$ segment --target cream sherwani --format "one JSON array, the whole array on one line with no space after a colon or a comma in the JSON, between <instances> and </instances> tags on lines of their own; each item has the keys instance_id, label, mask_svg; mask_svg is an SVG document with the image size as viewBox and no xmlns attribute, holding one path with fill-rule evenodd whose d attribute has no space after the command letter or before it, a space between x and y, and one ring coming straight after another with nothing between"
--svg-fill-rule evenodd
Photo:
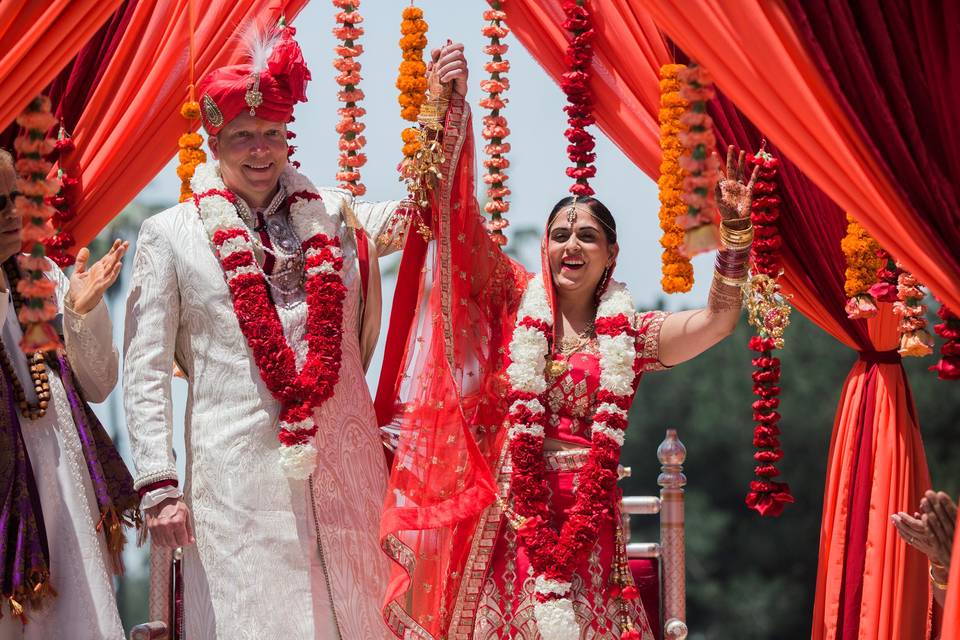
<instances>
[{"instance_id":1,"label":"cream sherwani","mask_svg":"<svg viewBox=\"0 0 960 640\"><path fill-rule=\"evenodd\" d=\"M334 395L317 410L317 465L309 481L288 480L281 469L277 438L279 405L264 384L235 316L231 295L194 203L184 203L149 218L142 226L136 250L133 283L127 307L124 379L125 403L137 488L177 476L172 450L171 374L175 360L187 377L185 499L193 514L197 544L186 548L184 561L186 637L193 639L371 639L391 637L379 614L388 574L387 561L378 544L378 526L388 470L363 369L379 330L380 299L376 255L371 255L370 295L366 305L362 347L360 336L360 289L353 231L342 220L350 206L372 238L377 238L399 203L357 203L343 190L319 189L327 215L339 216L341 240L345 248L344 281L347 286L340 372ZM285 334L301 365L306 355L305 331L306 303L277 307Z\"/></svg>"}]
</instances>

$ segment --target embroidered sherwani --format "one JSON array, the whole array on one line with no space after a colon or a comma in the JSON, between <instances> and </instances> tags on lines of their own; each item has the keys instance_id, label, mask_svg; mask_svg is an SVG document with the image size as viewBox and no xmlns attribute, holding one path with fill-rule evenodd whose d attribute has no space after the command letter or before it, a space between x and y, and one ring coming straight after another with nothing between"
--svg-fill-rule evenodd
<instances>
[{"instance_id":1,"label":"embroidered sherwani","mask_svg":"<svg viewBox=\"0 0 960 640\"><path fill-rule=\"evenodd\" d=\"M24 626L5 609L0 625L0 640L70 637L79 640L120 640L124 638L113 588L111 563L104 535L96 530L100 512L66 391L56 371L47 367L51 398L46 413L35 421L20 416L21 430L38 490L50 555L50 580L58 595L39 610L28 609L29 623ZM87 400L102 403L116 384L118 371L118 353L112 342L112 325L104 301L83 316L63 306L69 283L63 273L53 265L51 275L57 285L57 305L62 314L65 346L75 379ZM19 346L22 331L8 293L0 295L0 317L3 321L2 338L4 347L29 402L37 403L27 361Z\"/></svg>"},{"instance_id":2,"label":"embroidered sherwani","mask_svg":"<svg viewBox=\"0 0 960 640\"><path fill-rule=\"evenodd\" d=\"M177 477L172 448L171 374L175 360L187 378L185 499L194 520L196 545L184 549L185 633L188 638L271 639L371 639L389 637L379 611L387 579L387 561L378 547L378 522L386 484L387 467L363 368L377 336L380 308L376 255L371 255L371 280L364 315L363 341L359 335L361 294L353 229L346 224L351 208L383 253L397 242L385 228L399 203L356 203L345 191L319 189L327 215L339 216L339 236L345 248L342 359L334 395L317 409L317 465L310 480L289 480L282 471L277 438L279 405L265 385L238 323L228 287L194 203L182 203L147 220L141 227L127 312L124 382L126 411L138 488ZM301 367L306 356L304 292L280 292L270 286L287 339Z\"/></svg>"}]
</instances>

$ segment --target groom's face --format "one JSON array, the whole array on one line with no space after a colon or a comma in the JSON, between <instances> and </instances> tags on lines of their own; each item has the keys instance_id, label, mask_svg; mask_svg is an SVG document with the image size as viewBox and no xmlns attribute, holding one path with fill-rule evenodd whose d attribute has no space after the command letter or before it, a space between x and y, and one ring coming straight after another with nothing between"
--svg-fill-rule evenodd
<instances>
[{"instance_id":1,"label":"groom's face","mask_svg":"<svg viewBox=\"0 0 960 640\"><path fill-rule=\"evenodd\" d=\"M255 117L243 112L223 128L218 135L208 140L215 159L220 161L221 174L227 187L239 194L253 207L266 206L277 189L279 178L287 163L287 150L286 125L280 122L272 122Z\"/></svg>"}]
</instances>

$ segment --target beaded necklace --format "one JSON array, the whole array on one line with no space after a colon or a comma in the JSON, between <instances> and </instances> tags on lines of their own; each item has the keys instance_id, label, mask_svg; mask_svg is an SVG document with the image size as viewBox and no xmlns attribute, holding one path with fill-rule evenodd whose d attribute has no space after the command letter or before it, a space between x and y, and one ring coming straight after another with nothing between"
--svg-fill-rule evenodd
<instances>
[{"instance_id":1,"label":"beaded necklace","mask_svg":"<svg viewBox=\"0 0 960 640\"><path fill-rule=\"evenodd\" d=\"M37 404L28 403L25 392L5 347L0 339L0 363L7 378L11 381L17 406L22 416L30 420L37 420L45 415L51 397L47 370L44 352L35 352L29 356L30 374L37 398ZM22 298L16 286L20 278L19 268L11 260L7 260L3 265L17 314L22 306Z\"/></svg>"}]
</instances>

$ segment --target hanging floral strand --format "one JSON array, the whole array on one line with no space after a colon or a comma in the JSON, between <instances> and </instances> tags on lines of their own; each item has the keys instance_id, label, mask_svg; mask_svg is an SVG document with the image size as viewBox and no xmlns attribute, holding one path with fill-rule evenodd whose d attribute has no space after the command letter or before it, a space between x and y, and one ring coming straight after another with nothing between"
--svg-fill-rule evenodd
<instances>
[{"instance_id":1,"label":"hanging floral strand","mask_svg":"<svg viewBox=\"0 0 960 640\"><path fill-rule=\"evenodd\" d=\"M941 301L937 315L943 322L934 326L936 333L945 340L941 347L941 360L928 369L937 372L939 379L952 381L960 380L960 317L954 313Z\"/></svg>"},{"instance_id":2,"label":"hanging floral strand","mask_svg":"<svg viewBox=\"0 0 960 640\"><path fill-rule=\"evenodd\" d=\"M366 140L361 134L366 126L358 120L365 114L365 109L356 105L365 96L359 88L361 65L357 58L363 51L363 47L355 42L364 34L363 28L358 26L363 20L359 12L359 0L333 0L334 6L342 10L336 14L336 21L341 24L333 29L334 36L343 42L334 49L338 57L334 61L334 67L341 73L335 77L342 89L338 94L338 100L345 105L337 110L340 118L335 130L340 134L339 147L340 151L339 170L336 175L341 187L349 191L355 196L363 195L367 189L360 181L360 169L366 162L366 156L359 151L365 146Z\"/></svg>"},{"instance_id":3,"label":"hanging floral strand","mask_svg":"<svg viewBox=\"0 0 960 640\"><path fill-rule=\"evenodd\" d=\"M190 186L190 182L198 165L206 162L206 155L202 148L203 138L199 133L191 130L192 126L188 124L188 131L181 135L178 141L179 151L179 165L177 169L177 175L181 179L180 202L185 202L193 198L193 193ZM191 98L181 106L181 116L191 123L200 118L200 104L192 98L193 89L191 85Z\"/></svg>"},{"instance_id":4,"label":"hanging floral strand","mask_svg":"<svg viewBox=\"0 0 960 640\"><path fill-rule=\"evenodd\" d=\"M660 176L658 180L660 206L659 213L660 228L664 231L659 244L663 247L662 260L662 287L665 293L687 292L691 290L694 279L693 269L689 259L680 250L684 242L684 231L676 221L687 212L682 198L683 182L685 175L679 161L683 150L679 135L686 129L679 118L686 112L687 103L680 95L681 84L678 75L686 66L678 64L664 64L660 70L660 105L659 114L661 153Z\"/></svg>"},{"instance_id":5,"label":"hanging floral strand","mask_svg":"<svg viewBox=\"0 0 960 640\"><path fill-rule=\"evenodd\" d=\"M55 298L55 282L44 274L51 269L45 255L44 241L55 234L51 219L57 210L47 201L60 189L59 181L48 178L52 164L46 157L55 148L56 140L46 135L57 122L50 111L50 100L43 95L32 101L16 121L23 129L15 144L18 155L16 169L19 174L17 184L20 194L14 204L22 219L22 240L29 253L18 255L18 263L22 276L16 286L24 301L18 314L25 331L20 347L26 354L54 350L62 346L56 331L50 323L57 314Z\"/></svg>"},{"instance_id":6,"label":"hanging floral strand","mask_svg":"<svg viewBox=\"0 0 960 640\"><path fill-rule=\"evenodd\" d=\"M488 157L483 162L487 172L483 179L488 186L487 191L488 199L484 206L484 211L492 217L486 226L495 242L502 246L508 243L503 231L510 223L502 216L509 210L509 202L505 199L512 192L504 185L508 177L504 172L510 163L504 155L510 151L510 144L504 141L510 134L506 118L500 114L506 103L502 95L509 87L509 81L505 74L510 70L510 62L502 58L509 46L501 42L510 31L503 21L507 15L501 10L501 0L487 0L491 8L483 13L483 19L489 22L482 29L483 35L491 39L483 51L492 58L484 66L491 78L481 81L481 89L489 95L479 101L479 105L490 112L483 119L482 135L487 142L483 150Z\"/></svg>"},{"instance_id":7,"label":"hanging floral strand","mask_svg":"<svg viewBox=\"0 0 960 640\"><path fill-rule=\"evenodd\" d=\"M899 318L898 328L900 335L900 343L898 351L902 357L922 357L932 354L934 345L933 338L926 329L927 323L926 317L927 307L922 301L925 295L922 285L912 274L906 271L898 264L899 273L897 280L897 301L893 305L893 311Z\"/></svg>"},{"instance_id":8,"label":"hanging floral strand","mask_svg":"<svg viewBox=\"0 0 960 640\"><path fill-rule=\"evenodd\" d=\"M53 152L46 159L58 162L57 178L59 185L59 189L56 195L47 199L48 204L52 205L56 211L51 218L51 223L56 231L54 235L43 240L46 255L62 269L72 265L75 261L75 257L68 252L76 243L71 233L62 230L63 225L75 217L75 201L76 195L74 187L78 182L74 179L69 177L64 169L64 160L75 148L75 144L61 123Z\"/></svg>"},{"instance_id":9,"label":"hanging floral strand","mask_svg":"<svg viewBox=\"0 0 960 640\"><path fill-rule=\"evenodd\" d=\"M751 220L754 227L755 238L752 249L752 273L747 294L748 321L757 329L757 335L750 339L749 348L758 354L751 360L755 370L752 375L754 393L758 398L753 404L755 477L744 502L763 516L779 516L787 503L795 502L788 484L774 480L780 473L775 464L785 456L780 446L779 411L780 398L781 361L773 352L784 347L784 333L788 325L791 308L780 290L779 278L782 273L781 238L779 233L780 201L777 179L779 160L765 151L765 141L757 154L748 157L749 163L759 167L751 208Z\"/></svg>"},{"instance_id":10,"label":"hanging floral strand","mask_svg":"<svg viewBox=\"0 0 960 640\"><path fill-rule=\"evenodd\" d=\"M714 192L717 178L718 161L712 150L716 148L712 119L707 113L707 104L714 94L711 78L704 68L693 62L677 74L681 84L680 95L688 104L688 110L680 117L685 129L678 134L685 150L679 162L685 173L682 197L687 206L686 215L678 217L677 222L686 232L681 252L690 257L719 247L719 234Z\"/></svg>"},{"instance_id":11,"label":"hanging floral strand","mask_svg":"<svg viewBox=\"0 0 960 640\"><path fill-rule=\"evenodd\" d=\"M576 196L592 196L595 192L589 185L589 179L596 175L595 158L595 140L593 135L586 131L586 127L594 124L593 97L589 87L593 49L592 42L594 35L590 10L586 6L586 0L565 0L562 6L567 19L561 25L573 34L566 51L565 60L568 71L562 74L561 87L567 98L568 104L563 108L569 118L565 136L570 143L567 148L568 157L576 166L566 168L566 175L576 180L569 190Z\"/></svg>"},{"instance_id":12,"label":"hanging floral strand","mask_svg":"<svg viewBox=\"0 0 960 640\"><path fill-rule=\"evenodd\" d=\"M883 258L879 255L880 246L866 230L851 216L847 214L848 227L846 235L841 242L841 248L846 259L845 284L845 292L848 298L845 309L850 319L865 319L875 316L877 312L876 301L869 291L870 287L877 281L877 272L883 265Z\"/></svg>"},{"instance_id":13,"label":"hanging floral strand","mask_svg":"<svg viewBox=\"0 0 960 640\"><path fill-rule=\"evenodd\" d=\"M401 109L401 116L404 120L415 123L421 107L426 99L427 82L426 77L426 66L423 60L423 52L427 45L428 24L423 18L423 10L411 5L403 9L402 15L400 47L402 52L402 60L396 85L400 92L398 99ZM407 127L401 133L403 144L403 153L405 160L413 158L419 148L419 130L415 127Z\"/></svg>"}]
</instances>

